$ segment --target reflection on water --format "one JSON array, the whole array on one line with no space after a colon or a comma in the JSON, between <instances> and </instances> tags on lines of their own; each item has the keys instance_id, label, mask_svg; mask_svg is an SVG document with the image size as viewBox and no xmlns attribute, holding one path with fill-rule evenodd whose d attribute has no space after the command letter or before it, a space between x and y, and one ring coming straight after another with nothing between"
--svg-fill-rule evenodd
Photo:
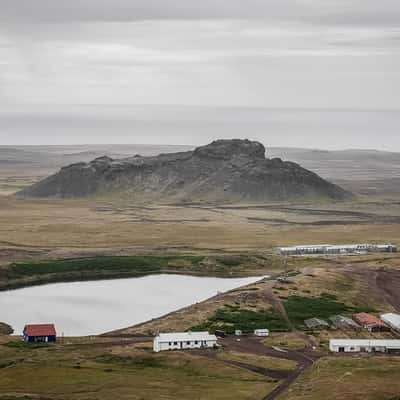
<instances>
[{"instance_id":1,"label":"reflection on water","mask_svg":"<svg viewBox=\"0 0 400 400\"><path fill-rule=\"evenodd\" d=\"M55 323L59 335L63 333L68 336L97 334L131 325L155 318L180 308L206 299L218 293L222 292L257 281L260 277L241 278L229 279L160 274L137 278L52 284L9 291L0 293L0 321L6 322L12 325L16 334L20 334L24 325L28 323Z\"/></svg>"}]
</instances>

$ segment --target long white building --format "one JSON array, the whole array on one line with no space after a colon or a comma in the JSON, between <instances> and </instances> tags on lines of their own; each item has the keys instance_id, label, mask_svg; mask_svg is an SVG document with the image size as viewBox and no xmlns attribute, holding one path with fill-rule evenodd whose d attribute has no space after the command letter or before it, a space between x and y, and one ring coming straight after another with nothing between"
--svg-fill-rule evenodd
<instances>
[{"instance_id":1,"label":"long white building","mask_svg":"<svg viewBox=\"0 0 400 400\"><path fill-rule=\"evenodd\" d=\"M381 314L380 318L384 323L393 329L400 332L400 316L399 314L391 313L387 313L385 314Z\"/></svg>"},{"instance_id":2,"label":"long white building","mask_svg":"<svg viewBox=\"0 0 400 400\"><path fill-rule=\"evenodd\" d=\"M329 343L329 347L330 351L335 352L367 352L398 353L400 352L400 340L368 339L331 339Z\"/></svg>"},{"instance_id":3,"label":"long white building","mask_svg":"<svg viewBox=\"0 0 400 400\"><path fill-rule=\"evenodd\" d=\"M280 254L285 255L302 255L325 254L330 255L363 254L368 253L391 252L397 252L397 246L390 244L382 244L378 245L372 244L347 244L339 245L321 244L319 245L303 245L287 247L279 247L277 250Z\"/></svg>"},{"instance_id":4,"label":"long white building","mask_svg":"<svg viewBox=\"0 0 400 400\"><path fill-rule=\"evenodd\" d=\"M177 332L173 333L161 333L153 339L153 351L156 352L170 350L192 349L211 348L215 347L217 343L217 337L214 335L207 332Z\"/></svg>"}]
</instances>

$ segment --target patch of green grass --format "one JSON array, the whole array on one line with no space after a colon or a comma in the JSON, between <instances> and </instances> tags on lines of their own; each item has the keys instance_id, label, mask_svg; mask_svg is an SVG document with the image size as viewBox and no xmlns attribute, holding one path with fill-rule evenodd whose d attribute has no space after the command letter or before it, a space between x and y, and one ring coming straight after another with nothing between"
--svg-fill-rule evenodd
<instances>
[{"instance_id":1,"label":"patch of green grass","mask_svg":"<svg viewBox=\"0 0 400 400\"><path fill-rule=\"evenodd\" d=\"M289 328L286 321L282 317L282 316L273 311L263 310L265 311L259 311L236 308L224 308L216 311L216 313L205 322L199 325L192 327L191 330L205 330L214 331L218 329L221 329L228 333L233 333L237 330L240 330L245 333L251 333L256 329L263 328L267 328L271 331L287 331Z\"/></svg>"},{"instance_id":2,"label":"patch of green grass","mask_svg":"<svg viewBox=\"0 0 400 400\"><path fill-rule=\"evenodd\" d=\"M315 317L325 319L329 318L331 316L339 314L347 314L357 312L359 310L336 300L336 296L325 293L318 297L289 296L284 303L286 311L290 320L295 327L302 327L304 320Z\"/></svg>"},{"instance_id":3,"label":"patch of green grass","mask_svg":"<svg viewBox=\"0 0 400 400\"><path fill-rule=\"evenodd\" d=\"M245 258L240 256L227 255L225 256L220 256L216 257L216 261L226 266L228 266L232 267L241 265Z\"/></svg>"},{"instance_id":4,"label":"patch of green grass","mask_svg":"<svg viewBox=\"0 0 400 400\"><path fill-rule=\"evenodd\" d=\"M109 354L99 355L95 360L97 362L111 364L120 364L137 368L160 368L164 366L164 364L161 359L157 358L153 356L138 356L134 357L124 356Z\"/></svg>"},{"instance_id":5,"label":"patch of green grass","mask_svg":"<svg viewBox=\"0 0 400 400\"><path fill-rule=\"evenodd\" d=\"M132 272L142 274L157 272L169 267L173 268L174 261L186 261L191 265L198 265L203 259L203 257L197 256L110 256L56 260L36 261L13 264L11 268L8 272L8 279L16 279L29 276L70 273L86 273L102 271L115 273L120 272Z\"/></svg>"},{"instance_id":6,"label":"patch of green grass","mask_svg":"<svg viewBox=\"0 0 400 400\"><path fill-rule=\"evenodd\" d=\"M9 360L0 360L0 369L9 367L10 366L14 364L14 362Z\"/></svg>"},{"instance_id":7,"label":"patch of green grass","mask_svg":"<svg viewBox=\"0 0 400 400\"><path fill-rule=\"evenodd\" d=\"M276 370L286 371L293 370L297 365L295 361L285 359L247 353L231 351L225 351L218 353L217 358L222 360L231 361L248 364L254 366Z\"/></svg>"},{"instance_id":8,"label":"patch of green grass","mask_svg":"<svg viewBox=\"0 0 400 400\"><path fill-rule=\"evenodd\" d=\"M35 342L15 341L11 341L1 344L4 346L21 349L32 349L43 348L48 347L53 345L54 344L39 342Z\"/></svg>"},{"instance_id":9,"label":"patch of green grass","mask_svg":"<svg viewBox=\"0 0 400 400\"><path fill-rule=\"evenodd\" d=\"M12 400L27 398L48 400L52 399L85 400L93 399L102 400L116 399L123 400L150 400L154 399L173 400L201 399L228 400L234 398L238 400L260 399L276 387L276 383L263 376L225 364L220 361L185 352L166 352L162 354L154 354L150 351L137 349L131 346L117 347L99 347L96 342L91 346L56 346L50 351L27 350L23 355L19 349L0 346L0 360L15 361L10 367L1 369L0 378L0 400L6 399L8 394Z\"/></svg>"},{"instance_id":10,"label":"patch of green grass","mask_svg":"<svg viewBox=\"0 0 400 400\"><path fill-rule=\"evenodd\" d=\"M338 299L337 295L325 292L324 292L320 294L320 296L325 298L327 299L336 300Z\"/></svg>"}]
</instances>

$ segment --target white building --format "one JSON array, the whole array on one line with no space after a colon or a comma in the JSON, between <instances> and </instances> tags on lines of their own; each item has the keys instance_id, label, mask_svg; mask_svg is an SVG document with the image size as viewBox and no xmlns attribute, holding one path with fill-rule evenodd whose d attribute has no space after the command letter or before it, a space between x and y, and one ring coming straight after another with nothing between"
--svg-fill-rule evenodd
<instances>
[{"instance_id":1,"label":"white building","mask_svg":"<svg viewBox=\"0 0 400 400\"><path fill-rule=\"evenodd\" d=\"M400 332L400 316L399 314L391 313L385 313L387 314L382 314L380 317L382 321L393 329Z\"/></svg>"},{"instance_id":2,"label":"white building","mask_svg":"<svg viewBox=\"0 0 400 400\"><path fill-rule=\"evenodd\" d=\"M371 340L367 339L331 339L329 343L329 347L330 351L335 352L369 352L396 353L400 352L400 340L389 340L375 339Z\"/></svg>"},{"instance_id":3,"label":"white building","mask_svg":"<svg viewBox=\"0 0 400 400\"><path fill-rule=\"evenodd\" d=\"M347 244L339 245L322 244L318 245L304 245L288 247L280 247L277 249L280 254L285 255L316 255L320 254L335 255L358 254L372 253L387 252L396 252L398 248L394 245L390 244L383 244L379 245L371 244Z\"/></svg>"},{"instance_id":4,"label":"white building","mask_svg":"<svg viewBox=\"0 0 400 400\"><path fill-rule=\"evenodd\" d=\"M173 333L161 333L153 339L153 351L156 352L167 350L196 349L203 348L213 348L217 343L217 337L207 332L177 332Z\"/></svg>"},{"instance_id":5,"label":"white building","mask_svg":"<svg viewBox=\"0 0 400 400\"><path fill-rule=\"evenodd\" d=\"M254 335L258 336L263 337L269 336L269 330L267 329L258 329L254 330Z\"/></svg>"}]
</instances>

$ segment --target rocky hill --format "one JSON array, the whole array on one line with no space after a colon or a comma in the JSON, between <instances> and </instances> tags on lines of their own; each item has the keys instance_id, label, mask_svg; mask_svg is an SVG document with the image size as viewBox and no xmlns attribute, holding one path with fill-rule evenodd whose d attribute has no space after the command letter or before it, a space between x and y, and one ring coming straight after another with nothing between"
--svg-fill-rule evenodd
<instances>
[{"instance_id":1,"label":"rocky hill","mask_svg":"<svg viewBox=\"0 0 400 400\"><path fill-rule=\"evenodd\" d=\"M14 333L14 332L13 328L9 325L5 323L1 322L0 323L0 336L3 335L10 335Z\"/></svg>"},{"instance_id":2,"label":"rocky hill","mask_svg":"<svg viewBox=\"0 0 400 400\"><path fill-rule=\"evenodd\" d=\"M76 163L62 168L59 172L19 192L19 196L73 198L97 195L123 194L136 199L155 201L251 201L284 200L303 198L316 198L343 199L352 195L335 185L328 182L317 175L295 163L285 162L278 158L269 159L265 158L265 149L262 144L254 141L234 139L235 140L218 140L194 150L148 157L138 156L120 159L114 159L104 156L89 162Z\"/></svg>"}]
</instances>

